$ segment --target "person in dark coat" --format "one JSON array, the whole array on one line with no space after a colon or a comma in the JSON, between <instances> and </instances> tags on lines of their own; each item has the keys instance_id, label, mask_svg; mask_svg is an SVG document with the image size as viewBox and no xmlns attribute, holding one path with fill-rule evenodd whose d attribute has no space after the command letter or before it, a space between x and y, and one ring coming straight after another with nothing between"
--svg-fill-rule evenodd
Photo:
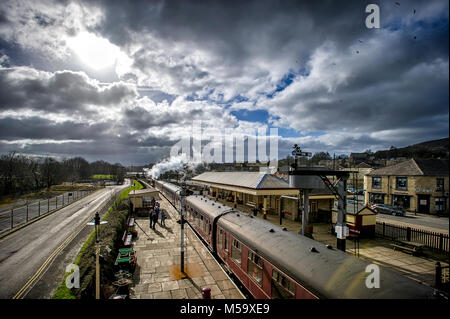
<instances>
[{"instance_id":1,"label":"person in dark coat","mask_svg":"<svg viewBox=\"0 0 450 319\"><path fill-rule=\"evenodd\" d=\"M157 222L158 216L159 215L157 215L155 210L153 210L152 215L153 224L153 228L154 230Z\"/></svg>"},{"instance_id":2,"label":"person in dark coat","mask_svg":"<svg viewBox=\"0 0 450 319\"><path fill-rule=\"evenodd\" d=\"M258 213L258 208L255 206L253 209L253 215L256 217Z\"/></svg>"},{"instance_id":3,"label":"person in dark coat","mask_svg":"<svg viewBox=\"0 0 450 319\"><path fill-rule=\"evenodd\" d=\"M153 223L153 216L154 212L153 208L150 208L149 213L150 229L154 227L152 227Z\"/></svg>"},{"instance_id":4,"label":"person in dark coat","mask_svg":"<svg viewBox=\"0 0 450 319\"><path fill-rule=\"evenodd\" d=\"M158 220L160 212L160 209L157 205L155 208L156 218L156 222Z\"/></svg>"},{"instance_id":5,"label":"person in dark coat","mask_svg":"<svg viewBox=\"0 0 450 319\"><path fill-rule=\"evenodd\" d=\"M166 212L163 208L161 211L161 226L162 226L166 227L165 222L166 216Z\"/></svg>"}]
</instances>

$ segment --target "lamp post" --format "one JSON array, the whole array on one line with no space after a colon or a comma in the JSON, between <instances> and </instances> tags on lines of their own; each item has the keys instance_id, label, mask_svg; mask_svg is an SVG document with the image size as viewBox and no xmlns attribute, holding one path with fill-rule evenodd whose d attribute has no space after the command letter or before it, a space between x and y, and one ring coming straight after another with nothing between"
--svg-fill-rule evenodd
<instances>
[{"instance_id":1,"label":"lamp post","mask_svg":"<svg viewBox=\"0 0 450 319\"><path fill-rule=\"evenodd\" d=\"M180 256L181 254L180 266L181 274L185 274L184 263L184 254L185 250L184 239L184 221L185 205L186 187L186 183L183 181L181 185L180 198L181 196L181 217L180 221L181 225L181 251Z\"/></svg>"},{"instance_id":2,"label":"lamp post","mask_svg":"<svg viewBox=\"0 0 450 319\"><path fill-rule=\"evenodd\" d=\"M98 212L96 212L94 218L94 222L90 222L86 225L94 225L95 227L96 247L96 299L100 299L100 264L99 260L100 254L100 246L99 229L99 225L108 223L105 221L100 221L100 217Z\"/></svg>"}]
</instances>

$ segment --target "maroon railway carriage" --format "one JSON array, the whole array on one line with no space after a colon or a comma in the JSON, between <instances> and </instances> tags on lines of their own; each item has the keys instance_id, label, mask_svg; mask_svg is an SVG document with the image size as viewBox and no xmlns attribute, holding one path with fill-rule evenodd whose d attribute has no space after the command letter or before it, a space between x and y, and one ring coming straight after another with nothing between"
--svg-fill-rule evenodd
<instances>
[{"instance_id":1,"label":"maroon railway carriage","mask_svg":"<svg viewBox=\"0 0 450 319\"><path fill-rule=\"evenodd\" d=\"M285 230L267 221L229 207L199 195L186 196L186 219L191 226L206 243L212 252L227 265L230 270L255 298L289 298L310 299L321 298L406 299L419 298L423 299L434 298L433 289L380 266L380 288L370 290L366 285L366 268L370 263L359 259L306 237Z\"/></svg>"}]
</instances>

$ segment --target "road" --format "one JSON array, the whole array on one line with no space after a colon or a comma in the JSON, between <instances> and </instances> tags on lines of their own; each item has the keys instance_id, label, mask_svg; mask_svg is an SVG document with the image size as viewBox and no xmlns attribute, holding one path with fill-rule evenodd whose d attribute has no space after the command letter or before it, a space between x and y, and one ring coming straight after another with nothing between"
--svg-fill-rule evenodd
<instances>
[{"instance_id":1,"label":"road","mask_svg":"<svg viewBox=\"0 0 450 319\"><path fill-rule=\"evenodd\" d=\"M415 215L414 213L407 212L405 217L399 216L394 216L386 214L377 214L376 218L377 222L384 222L398 225L405 226L427 230L436 232L449 233L449 218L445 217L439 217L432 215L423 214L419 214ZM358 206L360 210L364 205L364 200L362 196L359 196L358 201ZM347 206L353 206L354 202L351 200L347 200Z\"/></svg>"},{"instance_id":2,"label":"road","mask_svg":"<svg viewBox=\"0 0 450 319\"><path fill-rule=\"evenodd\" d=\"M0 240L0 298L4 299L13 297L21 290L38 271L42 270L41 266L49 261L49 257L55 256L55 254L66 240L70 241L69 237L84 227L87 219L92 218L94 213L101 208L103 204L107 201L116 193L129 186L129 183L119 186L107 187L85 197L66 207L11 234Z\"/></svg>"},{"instance_id":3,"label":"road","mask_svg":"<svg viewBox=\"0 0 450 319\"><path fill-rule=\"evenodd\" d=\"M81 197L85 196L90 193L87 191L76 191L72 192L67 192L63 194L53 198L46 200L40 200L30 203L27 205L15 208L14 209L12 219L11 216L11 207L7 211L4 207L0 213L0 233L7 230L11 228L11 226L15 227L27 221L52 211L65 205L69 204L73 202Z\"/></svg>"}]
</instances>

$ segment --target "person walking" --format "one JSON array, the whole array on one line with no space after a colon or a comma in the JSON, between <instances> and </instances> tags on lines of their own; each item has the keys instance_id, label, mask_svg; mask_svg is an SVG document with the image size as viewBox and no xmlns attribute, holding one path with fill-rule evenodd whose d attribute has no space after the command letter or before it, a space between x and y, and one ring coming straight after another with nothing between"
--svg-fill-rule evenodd
<instances>
[{"instance_id":1,"label":"person walking","mask_svg":"<svg viewBox=\"0 0 450 319\"><path fill-rule=\"evenodd\" d=\"M154 212L153 208L150 208L149 213L150 229L154 227L152 227L153 223L153 216Z\"/></svg>"},{"instance_id":2,"label":"person walking","mask_svg":"<svg viewBox=\"0 0 450 319\"><path fill-rule=\"evenodd\" d=\"M166 216L166 212L163 208L161 211L161 225L165 227L166 227L165 222Z\"/></svg>"},{"instance_id":3,"label":"person walking","mask_svg":"<svg viewBox=\"0 0 450 319\"><path fill-rule=\"evenodd\" d=\"M156 222L158 220L160 212L160 209L157 205L155 208L156 218Z\"/></svg>"},{"instance_id":4,"label":"person walking","mask_svg":"<svg viewBox=\"0 0 450 319\"><path fill-rule=\"evenodd\" d=\"M153 216L152 214L153 220L153 228L155 231L156 223L157 225L158 216L155 210L153 210Z\"/></svg>"}]
</instances>

